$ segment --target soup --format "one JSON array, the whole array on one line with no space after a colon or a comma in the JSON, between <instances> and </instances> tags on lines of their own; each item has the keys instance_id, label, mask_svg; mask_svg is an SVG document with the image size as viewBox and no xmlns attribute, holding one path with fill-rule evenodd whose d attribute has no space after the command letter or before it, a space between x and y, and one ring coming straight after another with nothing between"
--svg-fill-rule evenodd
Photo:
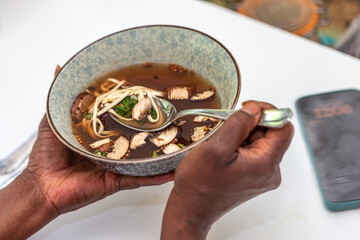
<instances>
[{"instance_id":1,"label":"soup","mask_svg":"<svg viewBox=\"0 0 360 240\"><path fill-rule=\"evenodd\" d=\"M220 101L215 89L202 77L193 71L178 65L172 64L144 63L123 68L107 74L98 79L78 96L71 110L73 131L76 138L86 149L96 155L113 159L132 159L154 157L175 152L201 139L217 124L218 120L212 118L199 116L189 116L183 117L164 130L150 133L145 131L141 132L130 129L116 122L110 115L111 114L120 120L132 125L150 128L155 128L162 124L165 118L157 99L164 98L173 104L178 111L195 108L220 108Z\"/></svg>"}]
</instances>

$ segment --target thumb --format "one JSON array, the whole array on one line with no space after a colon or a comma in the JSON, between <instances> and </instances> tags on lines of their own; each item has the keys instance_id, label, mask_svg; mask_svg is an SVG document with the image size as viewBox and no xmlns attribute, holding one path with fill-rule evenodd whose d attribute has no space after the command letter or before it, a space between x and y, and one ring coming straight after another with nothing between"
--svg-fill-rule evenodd
<instances>
[{"instance_id":1,"label":"thumb","mask_svg":"<svg viewBox=\"0 0 360 240\"><path fill-rule=\"evenodd\" d=\"M218 148L224 153L228 154L232 154L237 151L238 147L247 139L250 133L255 127L260 118L261 112L262 107L260 103L255 101L248 101L244 103L243 108L231 115L226 121L220 128L216 134L209 140L209 144Z\"/></svg>"}]
</instances>

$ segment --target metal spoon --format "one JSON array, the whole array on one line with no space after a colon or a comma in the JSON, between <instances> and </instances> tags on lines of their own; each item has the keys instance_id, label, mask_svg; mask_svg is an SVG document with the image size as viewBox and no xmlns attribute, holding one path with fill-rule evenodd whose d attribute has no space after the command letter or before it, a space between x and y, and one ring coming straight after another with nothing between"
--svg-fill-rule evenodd
<instances>
[{"instance_id":1,"label":"metal spoon","mask_svg":"<svg viewBox=\"0 0 360 240\"><path fill-rule=\"evenodd\" d=\"M142 125L137 124L136 126L127 121L123 121L113 114L111 112L110 115L115 121L124 126L134 130L150 132L159 131L167 127L173 123L177 119L189 115L198 115L211 117L216 118L221 120L225 120L232 114L238 110L218 109L189 109L178 112L173 104L163 99L159 98L161 109L165 116L165 119L161 125L159 126L150 127ZM260 119L257 125L270 128L280 128L287 124L290 120L293 115L291 109L287 108L283 108L279 109L270 109L264 110Z\"/></svg>"}]
</instances>

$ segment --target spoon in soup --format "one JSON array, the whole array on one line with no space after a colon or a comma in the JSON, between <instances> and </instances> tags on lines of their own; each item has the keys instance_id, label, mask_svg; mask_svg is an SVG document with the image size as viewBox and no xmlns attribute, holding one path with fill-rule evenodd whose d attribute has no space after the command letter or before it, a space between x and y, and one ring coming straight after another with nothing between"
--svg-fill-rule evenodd
<instances>
[{"instance_id":1,"label":"spoon in soup","mask_svg":"<svg viewBox=\"0 0 360 240\"><path fill-rule=\"evenodd\" d=\"M176 120L182 117L189 115L195 115L206 116L216 118L220 120L226 120L229 116L238 110L218 109L188 109L178 112L173 104L166 100L157 97L158 104L156 105L160 106L160 120L156 123L146 123L139 121L134 120L130 121L125 121L119 118L114 114L109 112L110 116L117 122L122 125L128 128L139 131L152 132L159 131L164 129L170 125ZM287 124L290 120L293 115L291 109L287 108L281 108L279 109L267 109L262 112L262 115L257 125L260 126L270 128L280 128Z\"/></svg>"}]
</instances>

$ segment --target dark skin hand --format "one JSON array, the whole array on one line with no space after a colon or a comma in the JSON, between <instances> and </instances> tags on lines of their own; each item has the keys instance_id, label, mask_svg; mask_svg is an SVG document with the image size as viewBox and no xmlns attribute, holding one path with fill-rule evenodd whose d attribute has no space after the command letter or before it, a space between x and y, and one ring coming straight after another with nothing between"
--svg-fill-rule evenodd
<instances>
[{"instance_id":1,"label":"dark skin hand","mask_svg":"<svg viewBox=\"0 0 360 240\"><path fill-rule=\"evenodd\" d=\"M243 109L233 114L210 140L198 146L189 152L181 162L175 172L175 183L167 204L163 219L161 239L205 239L212 224L224 214L240 204L256 196L279 186L281 179L279 165L281 160L291 141L294 129L291 123L280 129L267 129L255 127L260 117L260 110L274 108L271 104L252 101L246 103Z\"/></svg>"},{"instance_id":2,"label":"dark skin hand","mask_svg":"<svg viewBox=\"0 0 360 240\"><path fill-rule=\"evenodd\" d=\"M120 190L132 189L144 186L158 185L173 180L174 174L172 173L156 176L143 177L125 176L108 171L93 163L88 159L77 154L66 147L59 141L53 133L45 116L39 125L38 137L34 145L30 156L28 165L24 171L8 186L0 191L0 202L5 203L0 205L0 239L26 239L44 226L49 222L61 214L78 209L82 207L112 194ZM22 228L14 228L21 223Z\"/></svg>"},{"instance_id":3,"label":"dark skin hand","mask_svg":"<svg viewBox=\"0 0 360 240\"><path fill-rule=\"evenodd\" d=\"M26 169L40 188L43 195L48 205L53 208L58 215L66 212L75 210L95 201L99 200L120 190L132 189L144 186L158 185L173 180L173 173L158 176L142 177L126 176L117 174L109 171L93 163L88 159L77 154L66 147L56 138L51 130L45 117L40 124L38 138L34 146L30 157L30 161Z\"/></svg>"},{"instance_id":4,"label":"dark skin hand","mask_svg":"<svg viewBox=\"0 0 360 240\"><path fill-rule=\"evenodd\" d=\"M26 170L30 172L39 184L46 200L55 210L59 214L77 209L114 193L120 190L132 189L144 186L158 185L173 180L173 173L158 176L142 177L126 176L117 174L106 170L96 165L89 160L75 153L60 143L51 130L45 117L40 124L39 131L39 136L31 154L30 159L41 159L44 161L30 161ZM61 66L56 66L55 75L61 70ZM56 159L56 164L53 160Z\"/></svg>"}]
</instances>

